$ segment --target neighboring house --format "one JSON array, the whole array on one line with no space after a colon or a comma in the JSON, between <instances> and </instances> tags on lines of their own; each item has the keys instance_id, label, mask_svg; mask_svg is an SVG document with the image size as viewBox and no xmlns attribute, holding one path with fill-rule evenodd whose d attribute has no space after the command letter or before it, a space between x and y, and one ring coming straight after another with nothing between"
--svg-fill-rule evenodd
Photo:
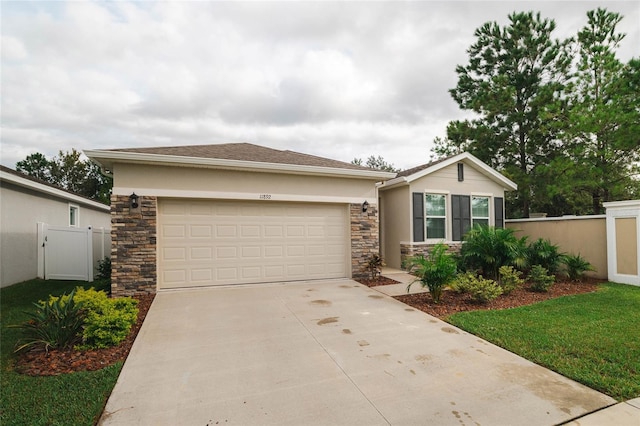
<instances>
[{"instance_id":1,"label":"neighboring house","mask_svg":"<svg viewBox=\"0 0 640 426\"><path fill-rule=\"evenodd\" d=\"M418 254L424 254L430 246L438 242L444 242L451 246L458 245L465 233L475 224L489 225L499 227L504 227L504 191L517 190L517 185L469 153L462 153L451 157L426 164L398 173L397 177L386 181L379 187L381 232L381 254L388 267L401 268L404 258Z\"/></svg>"},{"instance_id":2,"label":"neighboring house","mask_svg":"<svg viewBox=\"0 0 640 426\"><path fill-rule=\"evenodd\" d=\"M35 278L41 274L43 269L43 242L38 240L38 234L43 228L41 224L58 227L86 228L90 227L110 229L110 207L105 205L59 188L6 167L0 165L0 287L5 287L16 283ZM96 256L102 251L97 249L94 252Z\"/></svg>"},{"instance_id":3,"label":"neighboring house","mask_svg":"<svg viewBox=\"0 0 640 426\"><path fill-rule=\"evenodd\" d=\"M112 291L114 295L126 295L166 289L218 285L293 281L364 276L366 260L380 249L376 184L396 175L325 158L288 151L282 151L245 143L232 144L84 151L88 157L113 174L114 182L112 201Z\"/></svg>"}]
</instances>

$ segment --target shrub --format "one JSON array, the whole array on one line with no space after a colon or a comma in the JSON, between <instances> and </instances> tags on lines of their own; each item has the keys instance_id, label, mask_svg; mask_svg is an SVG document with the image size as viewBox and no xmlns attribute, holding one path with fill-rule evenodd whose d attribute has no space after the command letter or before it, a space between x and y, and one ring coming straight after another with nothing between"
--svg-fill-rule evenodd
<instances>
[{"instance_id":1,"label":"shrub","mask_svg":"<svg viewBox=\"0 0 640 426\"><path fill-rule=\"evenodd\" d=\"M98 271L97 278L100 280L104 280L110 282L111 280L111 261L110 257L106 257L98 261L98 265L97 270Z\"/></svg>"},{"instance_id":2,"label":"shrub","mask_svg":"<svg viewBox=\"0 0 640 426\"><path fill-rule=\"evenodd\" d=\"M469 272L468 273L460 274L449 284L449 288L456 293L465 293L469 292L471 285L470 283L477 278L476 274Z\"/></svg>"},{"instance_id":3,"label":"shrub","mask_svg":"<svg viewBox=\"0 0 640 426\"><path fill-rule=\"evenodd\" d=\"M60 298L47 301L40 301L34 304L36 311L28 314L30 318L27 322L13 327L23 330L24 337L18 342L16 351L28 348L40 348L47 351L51 349L67 349L72 347L81 340L81 334L86 312L81 301L75 299L76 289L68 295L64 295L65 301Z\"/></svg>"},{"instance_id":4,"label":"shrub","mask_svg":"<svg viewBox=\"0 0 640 426\"><path fill-rule=\"evenodd\" d=\"M378 279L381 273L381 269L384 265L383 259L377 253L373 253L368 259L366 265L365 263L365 268L368 272L372 280Z\"/></svg>"},{"instance_id":5,"label":"shrub","mask_svg":"<svg viewBox=\"0 0 640 426\"><path fill-rule=\"evenodd\" d=\"M532 290L540 292L547 292L552 285L554 284L555 280L555 276L549 275L547 269L539 265L534 265L531 269L529 279L531 282L531 286Z\"/></svg>"},{"instance_id":6,"label":"shrub","mask_svg":"<svg viewBox=\"0 0 640 426\"><path fill-rule=\"evenodd\" d=\"M485 277L497 280L499 279L499 269L501 266L510 265L522 268L526 266L527 257L526 254L526 237L519 239L515 237L513 229L499 228L480 226L476 226L465 235L460 254L466 270L477 270Z\"/></svg>"},{"instance_id":7,"label":"shrub","mask_svg":"<svg viewBox=\"0 0 640 426\"><path fill-rule=\"evenodd\" d=\"M92 288L88 290L78 287L75 299L83 304L86 314L83 325L81 349L104 348L114 346L125 340L136 321L138 312L137 301L127 297L114 299L110 299L105 292L96 290ZM51 297L50 301L58 300L62 303L66 303L68 299L65 295L59 298Z\"/></svg>"},{"instance_id":8,"label":"shrub","mask_svg":"<svg viewBox=\"0 0 640 426\"><path fill-rule=\"evenodd\" d=\"M583 276L585 272L590 271L595 271L595 268L585 259L579 255L567 255L563 256L563 261L565 268L565 273L569 278L570 280L575 281L579 280Z\"/></svg>"},{"instance_id":9,"label":"shrub","mask_svg":"<svg viewBox=\"0 0 640 426\"><path fill-rule=\"evenodd\" d=\"M558 246L551 243L550 240L539 238L539 239L530 244L527 250L528 258L528 263L530 266L539 265L545 268L550 274L556 274L561 266L563 255L559 250Z\"/></svg>"},{"instance_id":10,"label":"shrub","mask_svg":"<svg viewBox=\"0 0 640 426\"><path fill-rule=\"evenodd\" d=\"M479 303L487 303L495 299L503 293L502 289L495 281L479 277L473 277L475 278L469 281L468 293L470 294L473 301Z\"/></svg>"},{"instance_id":11,"label":"shrub","mask_svg":"<svg viewBox=\"0 0 640 426\"><path fill-rule=\"evenodd\" d=\"M456 274L456 263L452 255L446 252L448 247L440 242L434 246L426 258L423 256L415 256L408 259L409 272L417 276L417 279L408 285L407 291L413 283L419 281L423 287L427 287L433 299L434 303L439 303L443 288L453 280Z\"/></svg>"},{"instance_id":12,"label":"shrub","mask_svg":"<svg viewBox=\"0 0 640 426\"><path fill-rule=\"evenodd\" d=\"M516 270L511 266L502 266L499 270L499 275L500 277L499 284L503 291L503 294L510 294L514 290L524 284L524 281L521 277L521 272Z\"/></svg>"}]
</instances>

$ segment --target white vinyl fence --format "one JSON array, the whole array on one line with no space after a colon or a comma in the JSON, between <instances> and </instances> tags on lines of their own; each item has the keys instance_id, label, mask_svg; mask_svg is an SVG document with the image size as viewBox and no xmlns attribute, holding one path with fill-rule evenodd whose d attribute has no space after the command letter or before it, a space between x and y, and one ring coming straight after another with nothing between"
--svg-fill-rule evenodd
<instances>
[{"instance_id":1,"label":"white vinyl fence","mask_svg":"<svg viewBox=\"0 0 640 426\"><path fill-rule=\"evenodd\" d=\"M108 252L110 245L109 231L102 228L92 229L91 227L85 228L50 226L44 223L38 223L38 277L46 279L71 280L87 281L92 282L94 277L94 270L97 266L97 262L105 257Z\"/></svg>"}]
</instances>

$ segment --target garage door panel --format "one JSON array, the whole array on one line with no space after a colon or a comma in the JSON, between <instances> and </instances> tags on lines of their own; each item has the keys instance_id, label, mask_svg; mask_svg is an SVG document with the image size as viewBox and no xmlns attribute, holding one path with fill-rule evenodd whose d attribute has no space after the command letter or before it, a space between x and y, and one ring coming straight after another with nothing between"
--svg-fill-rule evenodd
<instances>
[{"instance_id":1,"label":"garage door panel","mask_svg":"<svg viewBox=\"0 0 640 426\"><path fill-rule=\"evenodd\" d=\"M349 225L346 206L284 203L235 202L200 200L161 200L159 202L159 287L163 288L267 282L327 278L348 277L348 239Z\"/></svg>"}]
</instances>

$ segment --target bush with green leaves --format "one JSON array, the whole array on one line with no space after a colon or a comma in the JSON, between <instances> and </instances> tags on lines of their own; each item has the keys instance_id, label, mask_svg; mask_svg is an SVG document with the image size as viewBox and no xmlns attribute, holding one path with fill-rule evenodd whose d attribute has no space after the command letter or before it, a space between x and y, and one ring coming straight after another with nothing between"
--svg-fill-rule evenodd
<instances>
[{"instance_id":1,"label":"bush with green leaves","mask_svg":"<svg viewBox=\"0 0 640 426\"><path fill-rule=\"evenodd\" d=\"M379 278L382 271L384 264L383 260L379 254L375 253L370 255L365 265L365 269L369 274L371 280L375 280Z\"/></svg>"},{"instance_id":2,"label":"bush with green leaves","mask_svg":"<svg viewBox=\"0 0 640 426\"><path fill-rule=\"evenodd\" d=\"M467 293L470 294L472 301L479 303L487 303L495 299L503 293L503 289L493 280L487 279L477 276L468 281Z\"/></svg>"},{"instance_id":3,"label":"bush with green leaves","mask_svg":"<svg viewBox=\"0 0 640 426\"><path fill-rule=\"evenodd\" d=\"M595 268L584 258L579 254L577 255L567 255L563 256L564 272L572 281L578 281L586 272L591 271L595 271Z\"/></svg>"},{"instance_id":4,"label":"bush with green leaves","mask_svg":"<svg viewBox=\"0 0 640 426\"><path fill-rule=\"evenodd\" d=\"M18 351L29 348L37 348L47 351L51 349L69 349L81 341L81 334L87 311L84 307L82 302L76 299L76 289L68 295L64 295L65 301L59 299L34 303L35 311L27 313L30 319L22 324L11 326L22 330L24 337L19 340L15 350Z\"/></svg>"},{"instance_id":5,"label":"bush with green leaves","mask_svg":"<svg viewBox=\"0 0 640 426\"><path fill-rule=\"evenodd\" d=\"M512 229L477 226L469 231L464 237L460 255L466 270L478 272L485 277L499 281L499 267L509 265L519 268L524 268L527 264L526 237L517 239Z\"/></svg>"},{"instance_id":6,"label":"bush with green leaves","mask_svg":"<svg viewBox=\"0 0 640 426\"><path fill-rule=\"evenodd\" d=\"M468 273L458 274L453 281L449 284L449 288L456 293L460 294L468 292L471 286L471 282L476 279L477 275L471 272L466 272Z\"/></svg>"},{"instance_id":7,"label":"bush with green leaves","mask_svg":"<svg viewBox=\"0 0 640 426\"><path fill-rule=\"evenodd\" d=\"M447 252L448 247L442 243L438 243L431 249L426 257L420 255L409 258L407 262L409 272L418 278L410 283L407 288L407 292L414 282L420 282L423 287L427 287L432 297L434 303L439 303L444 287L454 280L457 272L456 264L455 260L451 254Z\"/></svg>"},{"instance_id":8,"label":"bush with green leaves","mask_svg":"<svg viewBox=\"0 0 640 426\"><path fill-rule=\"evenodd\" d=\"M104 280L110 282L111 280L111 272L112 268L111 261L110 257L106 257L98 261L97 272L98 270L97 279Z\"/></svg>"},{"instance_id":9,"label":"bush with green leaves","mask_svg":"<svg viewBox=\"0 0 640 426\"><path fill-rule=\"evenodd\" d=\"M558 273L559 270L562 263L563 255L559 250L559 246L552 244L550 240L539 238L539 239L530 244L527 249L528 261L529 266L539 265L545 268L549 273L554 274Z\"/></svg>"},{"instance_id":10,"label":"bush with green leaves","mask_svg":"<svg viewBox=\"0 0 640 426\"><path fill-rule=\"evenodd\" d=\"M75 300L81 303L86 311L82 333L82 349L103 348L114 346L122 342L128 335L137 318L138 311L137 300L127 297L111 299L104 291L97 291L93 288L88 290L78 287L76 291ZM67 296L57 297L51 296L49 303L60 300L64 304L69 300Z\"/></svg>"},{"instance_id":11,"label":"bush with green leaves","mask_svg":"<svg viewBox=\"0 0 640 426\"><path fill-rule=\"evenodd\" d=\"M520 287L524 284L524 280L521 277L522 273L511 266L502 266L499 270L499 275L500 277L499 284L503 291L503 294L510 294L514 290Z\"/></svg>"},{"instance_id":12,"label":"bush with green leaves","mask_svg":"<svg viewBox=\"0 0 640 426\"><path fill-rule=\"evenodd\" d=\"M551 286L555 283L555 275L549 275L547 269L539 265L534 265L531 269L530 273L528 278L531 283L531 289L535 291L542 292L547 292Z\"/></svg>"}]
</instances>

